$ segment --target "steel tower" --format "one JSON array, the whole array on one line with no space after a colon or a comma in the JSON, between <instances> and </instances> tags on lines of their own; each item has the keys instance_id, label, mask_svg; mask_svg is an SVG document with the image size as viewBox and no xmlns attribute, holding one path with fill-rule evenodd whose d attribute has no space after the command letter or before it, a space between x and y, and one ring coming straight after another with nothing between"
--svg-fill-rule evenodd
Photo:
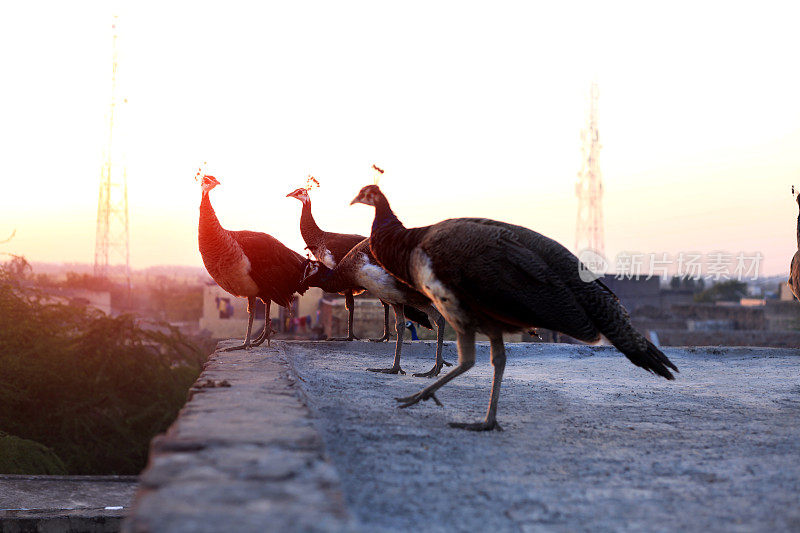
<instances>
[{"instance_id":1,"label":"steel tower","mask_svg":"<svg viewBox=\"0 0 800 533\"><path fill-rule=\"evenodd\" d=\"M598 162L599 152L601 147L597 123L598 99L599 93L597 83L593 82L590 87L589 106L587 117L587 126L581 131L583 162L576 184L576 194L578 198L578 205L575 252L579 253L585 250L589 250L604 256L604 228L602 206L603 186Z\"/></svg>"},{"instance_id":2,"label":"steel tower","mask_svg":"<svg viewBox=\"0 0 800 533\"><path fill-rule=\"evenodd\" d=\"M129 222L127 192L127 173L119 148L119 138L115 147L114 141L119 132L114 120L118 111L117 90L118 50L117 16L114 16L112 27L113 34L112 43L112 78L108 136L100 178L97 218L94 275L103 278L108 278L110 260L123 261L125 277L130 288Z\"/></svg>"}]
</instances>

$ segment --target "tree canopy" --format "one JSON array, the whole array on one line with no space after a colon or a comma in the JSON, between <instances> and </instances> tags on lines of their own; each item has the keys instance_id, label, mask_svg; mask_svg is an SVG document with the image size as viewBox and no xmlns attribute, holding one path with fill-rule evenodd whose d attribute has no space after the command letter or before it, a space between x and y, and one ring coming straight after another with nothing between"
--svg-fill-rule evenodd
<instances>
[{"instance_id":1,"label":"tree canopy","mask_svg":"<svg viewBox=\"0 0 800 533\"><path fill-rule=\"evenodd\" d=\"M108 316L89 307L73 305L49 296L22 283L20 277L25 271L18 260L0 267L0 427L7 434L43 445L55 452L70 474L136 474L145 466L150 438L168 427L186 400L187 391L198 375L207 355L176 329L164 323L145 323L130 315Z\"/></svg>"}]
</instances>

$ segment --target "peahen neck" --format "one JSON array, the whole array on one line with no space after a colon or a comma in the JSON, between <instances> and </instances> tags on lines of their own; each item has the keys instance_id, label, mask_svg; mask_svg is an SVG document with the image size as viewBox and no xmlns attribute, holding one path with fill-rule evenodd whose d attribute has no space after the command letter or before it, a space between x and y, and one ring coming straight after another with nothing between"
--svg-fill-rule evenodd
<instances>
[{"instance_id":1,"label":"peahen neck","mask_svg":"<svg viewBox=\"0 0 800 533\"><path fill-rule=\"evenodd\" d=\"M385 197L380 197L375 206L375 216L373 222L371 234L379 239L388 236L396 235L406 230L405 226L401 222L394 213Z\"/></svg>"},{"instance_id":2,"label":"peahen neck","mask_svg":"<svg viewBox=\"0 0 800 533\"><path fill-rule=\"evenodd\" d=\"M311 211L311 204L310 200L301 202L303 203L300 222L300 226L301 234L307 246L310 248L316 247L322 241L324 232L319 228L315 221Z\"/></svg>"},{"instance_id":3,"label":"peahen neck","mask_svg":"<svg viewBox=\"0 0 800 533\"><path fill-rule=\"evenodd\" d=\"M409 268L410 255L416 244L416 233L407 229L394 213L385 197L381 196L375 204L375 216L372 227L370 239L370 248L377 261L388 271L406 283L411 283Z\"/></svg>"},{"instance_id":4,"label":"peahen neck","mask_svg":"<svg viewBox=\"0 0 800 533\"><path fill-rule=\"evenodd\" d=\"M327 292L334 293L338 293L353 289L352 283L349 282L339 269L330 269L320 263L318 272L308 278L307 281L308 285L321 288Z\"/></svg>"},{"instance_id":5,"label":"peahen neck","mask_svg":"<svg viewBox=\"0 0 800 533\"><path fill-rule=\"evenodd\" d=\"M201 199L200 208L198 236L199 248L204 261L208 267L207 261L215 261L225 253L235 246L235 242L227 230L222 227L211 204L208 192L204 192Z\"/></svg>"},{"instance_id":6,"label":"peahen neck","mask_svg":"<svg viewBox=\"0 0 800 533\"><path fill-rule=\"evenodd\" d=\"M208 191L204 191L202 197L200 205L199 228L200 234L205 234L209 235L224 231L219 221L211 204Z\"/></svg>"}]
</instances>

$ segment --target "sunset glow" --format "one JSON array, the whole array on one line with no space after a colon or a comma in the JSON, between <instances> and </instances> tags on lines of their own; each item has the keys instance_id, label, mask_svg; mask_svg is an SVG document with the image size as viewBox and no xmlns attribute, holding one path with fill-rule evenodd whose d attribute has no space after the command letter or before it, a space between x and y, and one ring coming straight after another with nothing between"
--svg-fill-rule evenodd
<instances>
[{"instance_id":1,"label":"sunset glow","mask_svg":"<svg viewBox=\"0 0 800 533\"><path fill-rule=\"evenodd\" d=\"M580 130L584 127L589 82L597 79L607 256L625 251L676 255L682 252L763 253L763 274L784 273L796 248L797 205L788 192L800 181L800 73L797 67L799 9L784 2L741 8L725 3L672 3L659 8L639 3L500 4L327 2L205 4L132 2L119 4L119 91L126 100L118 116L128 173L132 267L160 264L202 265L197 248L198 187L190 178L203 160L223 184L211 193L211 201L224 227L264 231L301 252L298 204L284 195L306 176L314 175L322 185L313 191L314 217L330 231L368 234L373 212L347 204L363 185L374 182L374 164L385 170L380 185L401 220L410 227L461 216L484 216L527 226L574 247L577 203L573 186L581 164ZM0 8L0 64L5 82L0 87L0 141L3 147L0 240L17 233L0 251L22 254L32 261L92 263L98 190L110 100L112 7L109 3L5 2Z\"/></svg>"}]
</instances>

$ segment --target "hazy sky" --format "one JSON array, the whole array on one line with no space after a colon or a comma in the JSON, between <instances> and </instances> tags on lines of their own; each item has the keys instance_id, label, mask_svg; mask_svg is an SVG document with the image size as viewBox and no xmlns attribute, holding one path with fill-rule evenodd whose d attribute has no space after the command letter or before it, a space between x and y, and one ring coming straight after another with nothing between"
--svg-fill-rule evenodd
<instances>
[{"instance_id":1,"label":"hazy sky","mask_svg":"<svg viewBox=\"0 0 800 533\"><path fill-rule=\"evenodd\" d=\"M313 173L323 185L312 193L314 215L325 230L368 234L373 210L347 203L371 179L373 162L387 170L381 185L401 219L410 227L454 216L485 216L525 225L574 247L577 200L574 194L589 85L596 78L600 88L601 167L605 186L606 254L613 257L623 250L662 253L727 251L763 254L766 274L785 273L794 250L797 207L790 195L790 184L800 184L800 10L787 2L778 4L599 2L129 2L0 2L0 240L16 228L16 239L0 248L35 261L93 261L98 189L110 103L112 12L119 13L119 95L128 99L118 118L128 169L132 265L201 264L195 236L200 192L192 177L203 160L222 183L211 196L224 227L266 231L300 252L299 201L284 197Z\"/></svg>"}]
</instances>

